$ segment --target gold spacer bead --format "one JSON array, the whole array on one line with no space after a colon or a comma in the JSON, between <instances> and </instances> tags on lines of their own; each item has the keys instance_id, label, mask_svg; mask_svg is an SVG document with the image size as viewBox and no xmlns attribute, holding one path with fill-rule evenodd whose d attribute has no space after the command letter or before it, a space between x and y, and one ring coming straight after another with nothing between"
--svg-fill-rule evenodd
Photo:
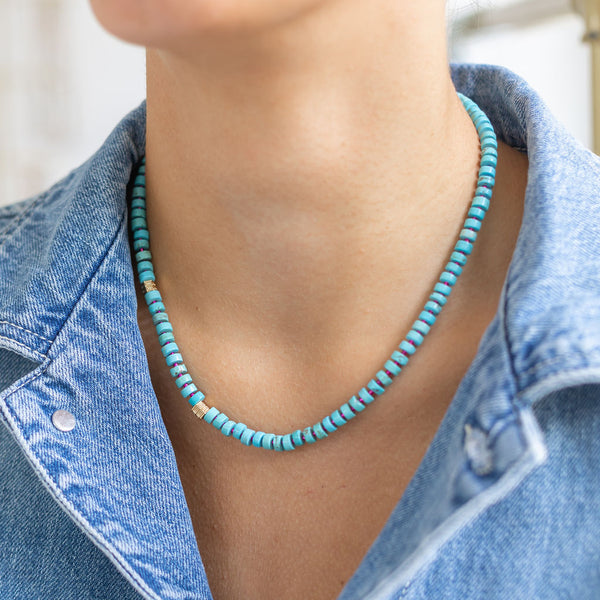
<instances>
[{"instance_id":1,"label":"gold spacer bead","mask_svg":"<svg viewBox=\"0 0 600 600\"><path fill-rule=\"evenodd\" d=\"M192 410L197 417L201 419L203 419L210 409L210 407L202 401L201 401L197 403L192 407Z\"/></svg>"},{"instance_id":2,"label":"gold spacer bead","mask_svg":"<svg viewBox=\"0 0 600 600\"><path fill-rule=\"evenodd\" d=\"M155 282L151 280L147 280L142 282L142 285L144 289L145 293L152 291L156 291L158 289Z\"/></svg>"}]
</instances>

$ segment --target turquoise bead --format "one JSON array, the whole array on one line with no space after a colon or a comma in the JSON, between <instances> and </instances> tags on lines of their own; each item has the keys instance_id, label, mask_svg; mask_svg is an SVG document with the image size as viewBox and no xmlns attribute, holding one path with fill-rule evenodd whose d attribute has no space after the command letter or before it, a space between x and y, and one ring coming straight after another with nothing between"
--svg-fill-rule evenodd
<instances>
[{"instance_id":1,"label":"turquoise bead","mask_svg":"<svg viewBox=\"0 0 600 600\"><path fill-rule=\"evenodd\" d=\"M186 384L181 388L180 392L183 398L189 401L187 398L199 390L197 388L194 383L191 382Z\"/></svg>"},{"instance_id":2,"label":"turquoise bead","mask_svg":"<svg viewBox=\"0 0 600 600\"><path fill-rule=\"evenodd\" d=\"M265 433L261 431L257 431L254 435L252 439L252 444L253 446L258 448L262 447L262 441L265 435Z\"/></svg>"},{"instance_id":3,"label":"turquoise bead","mask_svg":"<svg viewBox=\"0 0 600 600\"><path fill-rule=\"evenodd\" d=\"M163 355L164 356L166 357L171 354L179 352L179 348L175 342L170 342L160 348Z\"/></svg>"},{"instance_id":4,"label":"turquoise bead","mask_svg":"<svg viewBox=\"0 0 600 600\"><path fill-rule=\"evenodd\" d=\"M224 435L228 437L231 435L234 428L237 424L236 422L231 420L227 420L222 426L220 430Z\"/></svg>"},{"instance_id":5,"label":"turquoise bead","mask_svg":"<svg viewBox=\"0 0 600 600\"><path fill-rule=\"evenodd\" d=\"M393 360L398 363L402 366L405 366L409 361L409 357L402 353L397 350L392 353L391 358Z\"/></svg>"},{"instance_id":6,"label":"turquoise bead","mask_svg":"<svg viewBox=\"0 0 600 600\"><path fill-rule=\"evenodd\" d=\"M440 293L436 291L435 291L430 295L430 299L438 304L443 307L446 304L447 300L447 296Z\"/></svg>"},{"instance_id":7,"label":"turquoise bead","mask_svg":"<svg viewBox=\"0 0 600 600\"><path fill-rule=\"evenodd\" d=\"M190 375L186 373L176 378L175 381L178 388L182 388L186 383L191 383L192 379Z\"/></svg>"},{"instance_id":8,"label":"turquoise bead","mask_svg":"<svg viewBox=\"0 0 600 600\"><path fill-rule=\"evenodd\" d=\"M457 279L456 275L450 272L446 271L445 271L440 275L440 280L442 283L446 283L452 286L456 283Z\"/></svg>"},{"instance_id":9,"label":"turquoise bead","mask_svg":"<svg viewBox=\"0 0 600 600\"><path fill-rule=\"evenodd\" d=\"M302 433L306 443L309 444L315 443L318 440L315 436L311 427L308 427L304 429Z\"/></svg>"},{"instance_id":10,"label":"turquoise bead","mask_svg":"<svg viewBox=\"0 0 600 600\"><path fill-rule=\"evenodd\" d=\"M292 434L287 434L282 437L282 442L283 450L288 451L294 450L295 448L292 437Z\"/></svg>"},{"instance_id":11,"label":"turquoise bead","mask_svg":"<svg viewBox=\"0 0 600 600\"><path fill-rule=\"evenodd\" d=\"M451 261L457 263L462 266L466 265L467 261L467 256L464 252L454 250L451 255L450 258Z\"/></svg>"},{"instance_id":12,"label":"turquoise bead","mask_svg":"<svg viewBox=\"0 0 600 600\"><path fill-rule=\"evenodd\" d=\"M394 361L390 360L388 360L385 364L385 369L397 376L401 371L401 367L397 365Z\"/></svg>"},{"instance_id":13,"label":"turquoise bead","mask_svg":"<svg viewBox=\"0 0 600 600\"><path fill-rule=\"evenodd\" d=\"M431 311L435 314L433 315L438 315L441 311L442 307L439 303L432 300L430 300L425 304L424 309L427 310Z\"/></svg>"},{"instance_id":14,"label":"turquoise bead","mask_svg":"<svg viewBox=\"0 0 600 600\"><path fill-rule=\"evenodd\" d=\"M380 395L384 393L385 389L384 387L380 385L373 379L367 384L367 388L375 393L375 394ZM360 396L360 391L359 394Z\"/></svg>"},{"instance_id":15,"label":"turquoise bead","mask_svg":"<svg viewBox=\"0 0 600 600\"><path fill-rule=\"evenodd\" d=\"M131 223L133 224L133 219L136 218L146 218L146 209L143 207L137 206L139 207L132 208L130 215L131 219L132 219Z\"/></svg>"},{"instance_id":16,"label":"turquoise bead","mask_svg":"<svg viewBox=\"0 0 600 600\"><path fill-rule=\"evenodd\" d=\"M462 267L454 262L450 261L445 267L445 271L451 273L457 277L462 273Z\"/></svg>"},{"instance_id":17,"label":"turquoise bead","mask_svg":"<svg viewBox=\"0 0 600 600\"><path fill-rule=\"evenodd\" d=\"M149 246L148 240L140 239L138 239L133 241L133 246L135 251L144 250L148 248Z\"/></svg>"},{"instance_id":18,"label":"turquoise bead","mask_svg":"<svg viewBox=\"0 0 600 600\"><path fill-rule=\"evenodd\" d=\"M491 138L484 139L481 143L481 149L484 150L488 148L492 148L496 149L498 148L497 141L494 139L490 137Z\"/></svg>"},{"instance_id":19,"label":"turquoise bead","mask_svg":"<svg viewBox=\"0 0 600 600\"><path fill-rule=\"evenodd\" d=\"M425 336L430 330L430 326L426 323L420 320L418 320L414 322L411 329L421 334L421 336ZM430 317L434 317L431 314L427 313Z\"/></svg>"},{"instance_id":20,"label":"turquoise bead","mask_svg":"<svg viewBox=\"0 0 600 600\"><path fill-rule=\"evenodd\" d=\"M238 422L235 426L232 432L233 437L236 439L240 439L245 430L247 430L247 426L245 424L241 423Z\"/></svg>"},{"instance_id":21,"label":"turquoise bead","mask_svg":"<svg viewBox=\"0 0 600 600\"><path fill-rule=\"evenodd\" d=\"M293 442L295 447L298 447L304 444L304 442L302 439L302 431L298 429L293 432L292 436L292 440Z\"/></svg>"},{"instance_id":22,"label":"turquoise bead","mask_svg":"<svg viewBox=\"0 0 600 600\"><path fill-rule=\"evenodd\" d=\"M419 315L418 319L424 322L430 326L431 326L435 323L436 317L434 314L432 314L426 310L423 310Z\"/></svg>"},{"instance_id":23,"label":"turquoise bead","mask_svg":"<svg viewBox=\"0 0 600 600\"><path fill-rule=\"evenodd\" d=\"M377 378L381 383L385 387L389 386L393 381L393 380L385 371L381 370L377 372L376 376Z\"/></svg>"},{"instance_id":24,"label":"turquoise bead","mask_svg":"<svg viewBox=\"0 0 600 600\"><path fill-rule=\"evenodd\" d=\"M146 203L144 198L133 198L131 204L132 210L137 209L141 209L145 210L146 208Z\"/></svg>"},{"instance_id":25,"label":"turquoise bead","mask_svg":"<svg viewBox=\"0 0 600 600\"><path fill-rule=\"evenodd\" d=\"M335 427L340 427L346 423L346 421L343 417L340 411L340 409L336 409L330 416L331 421L337 426Z\"/></svg>"},{"instance_id":26,"label":"turquoise bead","mask_svg":"<svg viewBox=\"0 0 600 600\"><path fill-rule=\"evenodd\" d=\"M405 340L404 340L400 343L399 348L409 354L412 355L416 350L415 346L414 346Z\"/></svg>"},{"instance_id":27,"label":"turquoise bead","mask_svg":"<svg viewBox=\"0 0 600 600\"><path fill-rule=\"evenodd\" d=\"M489 208L489 202L492 196L492 189L488 187L478 186L475 192L475 195L471 204L473 206L477 206L476 202L481 198L483 198L488 201L486 205L482 207L486 210Z\"/></svg>"},{"instance_id":28,"label":"turquoise bead","mask_svg":"<svg viewBox=\"0 0 600 600\"><path fill-rule=\"evenodd\" d=\"M493 178L485 176L480 176L476 185L486 187L490 189L494 188L495 181Z\"/></svg>"},{"instance_id":29,"label":"turquoise bead","mask_svg":"<svg viewBox=\"0 0 600 600\"><path fill-rule=\"evenodd\" d=\"M156 326L156 330L159 335L160 335L166 332L172 332L173 330L172 325L168 322L163 322L165 323L160 323Z\"/></svg>"},{"instance_id":30,"label":"turquoise bead","mask_svg":"<svg viewBox=\"0 0 600 600\"><path fill-rule=\"evenodd\" d=\"M131 225L134 231L138 230L139 229L147 229L147 222L145 218L141 217L135 217L137 218L132 218L131 223Z\"/></svg>"},{"instance_id":31,"label":"turquoise bead","mask_svg":"<svg viewBox=\"0 0 600 600\"><path fill-rule=\"evenodd\" d=\"M364 404L369 404L373 402L374 398L369 392L366 388L362 388L358 393L359 398L363 401Z\"/></svg>"},{"instance_id":32,"label":"turquoise bead","mask_svg":"<svg viewBox=\"0 0 600 600\"><path fill-rule=\"evenodd\" d=\"M153 291L146 292L144 295L145 300L148 305L155 301L162 301L162 298L159 291L157 290L151 290Z\"/></svg>"},{"instance_id":33,"label":"turquoise bead","mask_svg":"<svg viewBox=\"0 0 600 600\"><path fill-rule=\"evenodd\" d=\"M160 312L165 312L165 307L162 301L154 301L154 302L149 304L148 307L151 314L153 315Z\"/></svg>"},{"instance_id":34,"label":"turquoise bead","mask_svg":"<svg viewBox=\"0 0 600 600\"><path fill-rule=\"evenodd\" d=\"M486 211L481 208L472 206L469 210L468 212L468 216L476 219L480 221L482 221L485 216L486 212Z\"/></svg>"},{"instance_id":35,"label":"turquoise bead","mask_svg":"<svg viewBox=\"0 0 600 600\"><path fill-rule=\"evenodd\" d=\"M326 437L328 437L328 434L325 430L320 422L319 422L312 426L313 430L317 439L322 439Z\"/></svg>"},{"instance_id":36,"label":"turquoise bead","mask_svg":"<svg viewBox=\"0 0 600 600\"><path fill-rule=\"evenodd\" d=\"M460 233L460 239L470 241L471 243L475 242L475 241L477 237L477 233L476 231L472 231L469 229L463 228Z\"/></svg>"},{"instance_id":37,"label":"turquoise bead","mask_svg":"<svg viewBox=\"0 0 600 600\"><path fill-rule=\"evenodd\" d=\"M423 335L419 332L418 331L410 330L407 335L406 337L408 341L412 342L415 346L419 346L423 341L424 339Z\"/></svg>"},{"instance_id":38,"label":"turquoise bead","mask_svg":"<svg viewBox=\"0 0 600 600\"><path fill-rule=\"evenodd\" d=\"M230 420L229 419L224 413L219 413L216 417L212 422L212 425L216 428L220 430L223 425Z\"/></svg>"},{"instance_id":39,"label":"turquoise bead","mask_svg":"<svg viewBox=\"0 0 600 600\"><path fill-rule=\"evenodd\" d=\"M196 390L196 392L188 398L188 400L189 404L193 407L194 406L198 403L204 400L205 396L200 390Z\"/></svg>"},{"instance_id":40,"label":"turquoise bead","mask_svg":"<svg viewBox=\"0 0 600 600\"><path fill-rule=\"evenodd\" d=\"M248 446L252 445L253 437L254 436L256 432L252 429L246 428L239 439L244 445Z\"/></svg>"},{"instance_id":41,"label":"turquoise bead","mask_svg":"<svg viewBox=\"0 0 600 600\"><path fill-rule=\"evenodd\" d=\"M138 251L135 255L135 259L138 264L143 261L150 261L152 257L152 253L148 250L144 250L142 251Z\"/></svg>"},{"instance_id":42,"label":"turquoise bead","mask_svg":"<svg viewBox=\"0 0 600 600\"><path fill-rule=\"evenodd\" d=\"M182 364L174 366L170 369L170 372L173 377L177 377L180 374L186 373L187 371L185 364Z\"/></svg>"},{"instance_id":43,"label":"turquoise bead","mask_svg":"<svg viewBox=\"0 0 600 600\"><path fill-rule=\"evenodd\" d=\"M481 221L477 219L473 218L468 218L465 220L464 227L466 228L470 228L476 230L474 231L479 231L481 227Z\"/></svg>"},{"instance_id":44,"label":"turquoise bead","mask_svg":"<svg viewBox=\"0 0 600 600\"><path fill-rule=\"evenodd\" d=\"M351 408L356 412L361 412L366 408L366 404L360 402L356 396L353 396L349 401L348 403Z\"/></svg>"},{"instance_id":45,"label":"turquoise bead","mask_svg":"<svg viewBox=\"0 0 600 600\"><path fill-rule=\"evenodd\" d=\"M211 424L214 420L220 413L215 407L211 407L207 413L204 417L204 420Z\"/></svg>"},{"instance_id":46,"label":"turquoise bead","mask_svg":"<svg viewBox=\"0 0 600 600\"><path fill-rule=\"evenodd\" d=\"M174 342L174 336L172 332L167 332L163 333L158 336L159 343L161 346L167 343L168 342Z\"/></svg>"},{"instance_id":47,"label":"turquoise bead","mask_svg":"<svg viewBox=\"0 0 600 600\"><path fill-rule=\"evenodd\" d=\"M443 295L447 296L451 293L452 287L443 283L436 283L434 287L434 290L439 293Z\"/></svg>"},{"instance_id":48,"label":"turquoise bead","mask_svg":"<svg viewBox=\"0 0 600 600\"><path fill-rule=\"evenodd\" d=\"M143 175L137 175L134 180L134 185L140 185L145 186L145 176Z\"/></svg>"},{"instance_id":49,"label":"turquoise bead","mask_svg":"<svg viewBox=\"0 0 600 600\"><path fill-rule=\"evenodd\" d=\"M168 320L168 314L165 312L160 312L153 315L152 316L153 323L156 325L161 322L167 322Z\"/></svg>"},{"instance_id":50,"label":"turquoise bead","mask_svg":"<svg viewBox=\"0 0 600 600\"><path fill-rule=\"evenodd\" d=\"M471 242L464 240L461 239L456 243L455 248L456 250L468 255L471 254L473 246Z\"/></svg>"},{"instance_id":51,"label":"turquoise bead","mask_svg":"<svg viewBox=\"0 0 600 600\"><path fill-rule=\"evenodd\" d=\"M275 435L274 439L273 440L273 448L274 450L279 452L283 451L283 436L279 435Z\"/></svg>"},{"instance_id":52,"label":"turquoise bead","mask_svg":"<svg viewBox=\"0 0 600 600\"><path fill-rule=\"evenodd\" d=\"M350 420L356 416L354 412L351 409L349 403L345 403L339 408L340 412L346 421Z\"/></svg>"},{"instance_id":53,"label":"turquoise bead","mask_svg":"<svg viewBox=\"0 0 600 600\"><path fill-rule=\"evenodd\" d=\"M176 354L171 354L167 356L166 357L166 362L168 366L172 366L176 363L180 363L184 361L180 353L174 353Z\"/></svg>"},{"instance_id":54,"label":"turquoise bead","mask_svg":"<svg viewBox=\"0 0 600 600\"><path fill-rule=\"evenodd\" d=\"M139 261L141 262L137 263L137 268L139 272L145 271L149 271L153 272L153 266L151 262L149 261Z\"/></svg>"},{"instance_id":55,"label":"turquoise bead","mask_svg":"<svg viewBox=\"0 0 600 600\"><path fill-rule=\"evenodd\" d=\"M331 433L338 429L337 428L337 427L333 422L330 417L331 416L326 416L321 422L321 424L325 430L329 433Z\"/></svg>"},{"instance_id":56,"label":"turquoise bead","mask_svg":"<svg viewBox=\"0 0 600 600\"><path fill-rule=\"evenodd\" d=\"M497 164L497 156L487 153L482 156L480 164L483 166L496 168ZM494 172L495 174L495 169Z\"/></svg>"},{"instance_id":57,"label":"turquoise bead","mask_svg":"<svg viewBox=\"0 0 600 600\"><path fill-rule=\"evenodd\" d=\"M275 434L271 433L266 433L262 439L262 447L265 449L269 449L269 450L273 449L273 445L272 445L275 438Z\"/></svg>"},{"instance_id":58,"label":"turquoise bead","mask_svg":"<svg viewBox=\"0 0 600 600\"><path fill-rule=\"evenodd\" d=\"M133 239L136 240L144 239L145 240L149 240L149 232L145 229L139 229L133 232Z\"/></svg>"},{"instance_id":59,"label":"turquoise bead","mask_svg":"<svg viewBox=\"0 0 600 600\"><path fill-rule=\"evenodd\" d=\"M138 278L140 282L141 284L145 281L155 281L155 276L153 272L151 271L144 271L140 273L139 274Z\"/></svg>"},{"instance_id":60,"label":"turquoise bead","mask_svg":"<svg viewBox=\"0 0 600 600\"><path fill-rule=\"evenodd\" d=\"M133 198L137 197L141 197L145 198L145 187L139 186L134 186L132 190L132 196Z\"/></svg>"}]
</instances>

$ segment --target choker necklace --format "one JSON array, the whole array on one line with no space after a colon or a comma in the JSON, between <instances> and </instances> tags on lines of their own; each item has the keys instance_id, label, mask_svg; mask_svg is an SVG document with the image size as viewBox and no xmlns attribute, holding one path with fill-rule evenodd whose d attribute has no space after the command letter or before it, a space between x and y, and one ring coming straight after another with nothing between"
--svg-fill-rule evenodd
<instances>
[{"instance_id":1,"label":"choker necklace","mask_svg":"<svg viewBox=\"0 0 600 600\"><path fill-rule=\"evenodd\" d=\"M369 383L343 405L314 425L283 435L256 431L242 423L231 420L227 415L205 402L205 395L195 386L182 358L157 285L152 263L146 217L145 184L145 157L140 163L135 177L131 205L131 230L139 280L157 332L162 353L182 396L188 401L197 417L212 425L223 434L237 439L247 446L279 451L288 451L325 438L359 414L389 387L393 380L408 363L446 303L452 288L466 263L489 205L495 180L497 157L497 142L493 127L485 114L471 99L457 93L479 134L481 155L476 192L451 256L422 311L403 341Z\"/></svg>"}]
</instances>

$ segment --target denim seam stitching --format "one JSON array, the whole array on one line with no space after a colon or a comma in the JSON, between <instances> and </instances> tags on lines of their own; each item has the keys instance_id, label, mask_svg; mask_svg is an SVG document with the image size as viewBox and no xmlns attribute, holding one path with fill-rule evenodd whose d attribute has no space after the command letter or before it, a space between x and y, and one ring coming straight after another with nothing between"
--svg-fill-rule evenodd
<instances>
[{"instance_id":1,"label":"denim seam stitching","mask_svg":"<svg viewBox=\"0 0 600 600\"><path fill-rule=\"evenodd\" d=\"M0 340L5 340L12 343L22 347L36 355L43 358L47 358L48 357L44 354L43 354L38 351L31 348L25 344L12 339L5 336L0 335Z\"/></svg>"},{"instance_id":2,"label":"denim seam stitching","mask_svg":"<svg viewBox=\"0 0 600 600\"><path fill-rule=\"evenodd\" d=\"M15 392L39 378L47 369L53 360L48 358L48 363L37 373L24 381L7 395L0 404L0 410L17 425L17 432L13 432L14 436L20 438L20 445L42 484L58 501L59 506L78 524L82 533L92 540L100 550L104 550L114 559L113 564L138 584L140 593L146 593L153 600L160 600L153 590L149 589L143 580L131 567L128 561L109 543L100 532L89 523L86 519L64 495L61 489L42 464L38 460L29 443L23 434L24 425L18 416L6 402ZM95 536L89 535L90 531L94 532Z\"/></svg>"},{"instance_id":3,"label":"denim seam stitching","mask_svg":"<svg viewBox=\"0 0 600 600\"><path fill-rule=\"evenodd\" d=\"M0 320L0 324L6 324L26 332L31 334L42 340L47 342L52 343L52 340L41 335L31 330L6 320Z\"/></svg>"}]
</instances>

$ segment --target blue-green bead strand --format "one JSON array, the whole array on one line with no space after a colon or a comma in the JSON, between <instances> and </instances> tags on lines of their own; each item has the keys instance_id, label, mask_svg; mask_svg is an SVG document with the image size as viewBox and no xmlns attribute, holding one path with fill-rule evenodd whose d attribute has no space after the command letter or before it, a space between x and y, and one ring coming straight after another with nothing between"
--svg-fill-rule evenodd
<instances>
[{"instance_id":1,"label":"blue-green bead strand","mask_svg":"<svg viewBox=\"0 0 600 600\"><path fill-rule=\"evenodd\" d=\"M244 424L232 420L214 407L202 408L207 413L202 417L225 435L234 437L246 445L281 451L289 451L306 444L314 443L334 432L365 409L374 399L385 391L422 343L447 300L471 253L484 217L489 207L496 176L496 169L498 156L496 136L492 125L487 117L471 99L457 93L472 120L480 139L480 162L478 172L477 187L461 231L450 258L419 316L396 351L368 384L349 400L313 426L284 435L255 431ZM204 400L205 396L194 384L176 344L172 326L161 297L156 289L144 294L156 329L163 354L182 396L193 406ZM138 275L140 283L156 282L150 249L145 196L145 158L141 159L135 176L131 202L130 223Z\"/></svg>"}]
</instances>

